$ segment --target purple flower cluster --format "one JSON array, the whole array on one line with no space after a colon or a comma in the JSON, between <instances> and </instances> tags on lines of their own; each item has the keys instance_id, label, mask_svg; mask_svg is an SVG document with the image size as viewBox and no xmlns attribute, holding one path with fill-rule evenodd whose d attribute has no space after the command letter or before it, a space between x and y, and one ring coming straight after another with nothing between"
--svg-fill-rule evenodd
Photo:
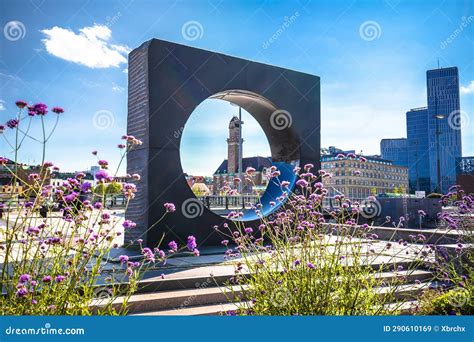
<instances>
[{"instance_id":1,"label":"purple flower cluster","mask_svg":"<svg viewBox=\"0 0 474 342\"><path fill-rule=\"evenodd\" d=\"M195 237L191 235L192 236L188 236L187 241L187 246L188 250L193 251L197 246L196 239Z\"/></svg>"},{"instance_id":2,"label":"purple flower cluster","mask_svg":"<svg viewBox=\"0 0 474 342\"><path fill-rule=\"evenodd\" d=\"M165 202L164 207L166 211L166 212L170 212L171 213L176 211L176 208L174 204L172 203L166 203Z\"/></svg>"}]
</instances>

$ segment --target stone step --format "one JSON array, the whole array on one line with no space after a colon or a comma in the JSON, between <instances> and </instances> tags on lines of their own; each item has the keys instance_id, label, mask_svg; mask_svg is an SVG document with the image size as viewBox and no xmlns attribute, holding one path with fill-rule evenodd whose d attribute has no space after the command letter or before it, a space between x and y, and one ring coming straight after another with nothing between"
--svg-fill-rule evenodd
<instances>
[{"instance_id":1,"label":"stone step","mask_svg":"<svg viewBox=\"0 0 474 342\"><path fill-rule=\"evenodd\" d=\"M234 274L234 267L232 266L227 267L221 266L217 266L213 268L204 268L200 275L181 277L175 277L171 274L163 279L160 277L156 277L142 280L138 285L137 293L147 293L165 291L169 291L181 289L194 289L202 287L220 286L225 285ZM396 270L398 266L402 266L404 270L413 269L414 267L414 263L405 259L399 259L398 262L392 262L388 263L378 262L371 265L372 269L377 272L388 273ZM423 280L431 274L428 271L419 270L409 276L413 277L418 276L423 277L418 280ZM245 272L240 275L249 276L249 273L245 273ZM213 273L213 276L209 275L211 269ZM217 270L222 267L221 271ZM404 275L407 271L403 271Z\"/></svg>"},{"instance_id":2,"label":"stone step","mask_svg":"<svg viewBox=\"0 0 474 342\"><path fill-rule=\"evenodd\" d=\"M241 293L242 288L238 285L231 288L212 287L206 288L188 289L138 294L133 295L129 298L127 308L129 314L160 310L167 310L182 309L193 306L198 306L214 304L227 303L232 300ZM123 298L119 297L112 304L113 307L118 308L123 304ZM98 307L101 305L100 300L96 300L93 306Z\"/></svg>"},{"instance_id":3,"label":"stone step","mask_svg":"<svg viewBox=\"0 0 474 342\"><path fill-rule=\"evenodd\" d=\"M384 283L388 283L402 276L405 283L413 283L416 281L424 282L433 280L433 275L431 272L423 270L410 270L406 271L405 271L387 272L383 272L374 274L379 279L383 279Z\"/></svg>"},{"instance_id":4,"label":"stone step","mask_svg":"<svg viewBox=\"0 0 474 342\"><path fill-rule=\"evenodd\" d=\"M130 315L135 316L197 316L206 315L210 316L221 315L225 315L232 311L236 311L240 307L249 307L249 302L237 302L235 303L224 303L193 306L151 311L134 313ZM415 299L423 289L429 287L430 283L424 283L414 286L405 286L399 289L399 294L396 296L401 300L394 303L386 304L385 308L389 310L398 310L401 315L410 315L419 302ZM387 288L381 288L379 293L385 293L390 290Z\"/></svg>"},{"instance_id":5,"label":"stone step","mask_svg":"<svg viewBox=\"0 0 474 342\"><path fill-rule=\"evenodd\" d=\"M190 290L178 290L152 293L138 294L134 295L129 299L128 306L128 313L130 314L163 311L173 311L212 305L224 304L235 299L236 296L242 296L246 286L233 286L232 288L220 287L201 288ZM395 300L401 300L414 299L420 294L422 290L428 287L431 283L426 281L430 281L432 276L429 272L423 271L402 271L400 272L389 272L379 273L377 277L384 280L385 286L378 289L379 294L387 294L394 289L389 286L390 281L398 277L403 276L405 281L412 282L419 280L420 284L410 283L396 286ZM113 305L119 306L123 299L118 298Z\"/></svg>"},{"instance_id":6,"label":"stone step","mask_svg":"<svg viewBox=\"0 0 474 342\"><path fill-rule=\"evenodd\" d=\"M398 310L401 315L410 315L413 313L413 309L418 305L419 305L419 301L415 300L409 300L405 301L393 303L392 303L385 305L386 309L391 311Z\"/></svg>"},{"instance_id":7,"label":"stone step","mask_svg":"<svg viewBox=\"0 0 474 342\"><path fill-rule=\"evenodd\" d=\"M228 303L224 304L219 304L198 306L182 308L167 310L162 310L132 314L132 316L200 316L204 315L209 316L224 315L231 311L238 309L238 305L233 303Z\"/></svg>"}]
</instances>

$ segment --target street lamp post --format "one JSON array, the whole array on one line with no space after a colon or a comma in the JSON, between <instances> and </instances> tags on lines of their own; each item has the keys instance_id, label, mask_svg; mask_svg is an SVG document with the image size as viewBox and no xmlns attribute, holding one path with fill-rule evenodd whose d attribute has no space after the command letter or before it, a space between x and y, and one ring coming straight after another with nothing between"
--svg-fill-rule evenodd
<instances>
[{"instance_id":1,"label":"street lamp post","mask_svg":"<svg viewBox=\"0 0 474 342\"><path fill-rule=\"evenodd\" d=\"M242 145L242 123L243 125L242 118L241 108L239 105L239 128L240 126L239 133L239 142L238 157L238 161L239 163L238 168L239 172L238 173L238 177L240 180L238 183L238 188L239 194L242 194L242 181L243 183L242 176L242 150L243 146Z\"/></svg>"},{"instance_id":2,"label":"street lamp post","mask_svg":"<svg viewBox=\"0 0 474 342\"><path fill-rule=\"evenodd\" d=\"M441 133L439 129L439 120L443 119L444 115L439 114L435 114L434 116L436 124L436 135L437 155L437 192L441 194L441 181L440 162L440 137L439 137Z\"/></svg>"},{"instance_id":3,"label":"street lamp post","mask_svg":"<svg viewBox=\"0 0 474 342\"><path fill-rule=\"evenodd\" d=\"M416 140L414 142L415 147L415 151L416 167L416 191L418 191L420 190L419 183L419 176L418 159L418 144Z\"/></svg>"}]
</instances>

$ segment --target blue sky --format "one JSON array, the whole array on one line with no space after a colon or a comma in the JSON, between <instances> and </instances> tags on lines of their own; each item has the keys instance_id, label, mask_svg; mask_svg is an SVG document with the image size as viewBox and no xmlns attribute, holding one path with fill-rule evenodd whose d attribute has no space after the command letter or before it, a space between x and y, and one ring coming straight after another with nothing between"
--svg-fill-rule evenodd
<instances>
[{"instance_id":1,"label":"blue sky","mask_svg":"<svg viewBox=\"0 0 474 342\"><path fill-rule=\"evenodd\" d=\"M405 114L408 109L426 105L425 71L436 67L438 58L441 66L459 66L461 90L461 108L464 112L463 155L474 155L474 9L471 1L415 1L411 0L361 1L197 1L92 1L2 0L0 7L0 23L3 29L0 41L0 121L5 122L15 114L14 100L20 99L62 106L66 110L48 149L47 159L53 160L67 170L86 169L95 162L89 151L96 149L113 163L120 157L116 146L126 129L127 95L127 52L151 38L159 38L314 74L321 77L322 97L322 145L379 154L379 143L382 138L405 136ZM196 174L212 173L226 154L227 121L237 110L227 104L207 101L196 109L196 115L206 119L206 132L192 117L183 132L182 159L186 171ZM268 155L268 147L263 134L249 116L246 120L244 155ZM21 156L23 162L39 162L38 145L28 142ZM198 31L197 37L182 29L192 21ZM2 140L0 154L10 156L9 146ZM40 128L37 120L32 128L35 132ZM52 125L54 117L50 116L45 120ZM269 39L275 35L276 39L269 44Z\"/></svg>"}]
</instances>

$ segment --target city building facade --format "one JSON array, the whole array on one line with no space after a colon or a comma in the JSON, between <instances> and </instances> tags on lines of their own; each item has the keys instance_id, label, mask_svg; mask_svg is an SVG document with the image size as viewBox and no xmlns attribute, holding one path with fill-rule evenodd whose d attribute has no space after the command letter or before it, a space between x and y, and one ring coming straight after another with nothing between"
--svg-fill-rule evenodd
<instances>
[{"instance_id":1,"label":"city building facade","mask_svg":"<svg viewBox=\"0 0 474 342\"><path fill-rule=\"evenodd\" d=\"M392 161L394 165L396 165L408 167L408 159L407 142L407 138L397 138L393 139L382 139L380 143L381 158L383 159Z\"/></svg>"},{"instance_id":2,"label":"city building facade","mask_svg":"<svg viewBox=\"0 0 474 342\"><path fill-rule=\"evenodd\" d=\"M457 165L457 169L456 184L460 186L467 194L474 194L474 156L465 156L467 157L458 158Z\"/></svg>"},{"instance_id":3,"label":"city building facade","mask_svg":"<svg viewBox=\"0 0 474 342\"><path fill-rule=\"evenodd\" d=\"M425 191L425 193L431 193L430 162L428 132L428 110L426 107L412 109L406 113L407 145L408 156L409 184L410 190L411 192L420 191Z\"/></svg>"},{"instance_id":4,"label":"city building facade","mask_svg":"<svg viewBox=\"0 0 474 342\"><path fill-rule=\"evenodd\" d=\"M382 159L372 156L363 156L367 161L361 161L359 157L355 158L351 158L346 155L334 154L321 156L321 166L323 170L331 174L333 177L323 177L323 183L329 191L329 197L342 194L351 199L364 199L371 195L378 195L388 193L404 193L408 188L408 168L403 166L394 165L391 161Z\"/></svg>"},{"instance_id":5,"label":"city building facade","mask_svg":"<svg viewBox=\"0 0 474 342\"><path fill-rule=\"evenodd\" d=\"M447 67L427 71L427 93L428 115L428 130L429 152L431 183L431 190L442 193L447 192L449 187L456 183L456 160L462 156L461 132L460 119L460 102L459 79L457 67Z\"/></svg>"}]
</instances>

